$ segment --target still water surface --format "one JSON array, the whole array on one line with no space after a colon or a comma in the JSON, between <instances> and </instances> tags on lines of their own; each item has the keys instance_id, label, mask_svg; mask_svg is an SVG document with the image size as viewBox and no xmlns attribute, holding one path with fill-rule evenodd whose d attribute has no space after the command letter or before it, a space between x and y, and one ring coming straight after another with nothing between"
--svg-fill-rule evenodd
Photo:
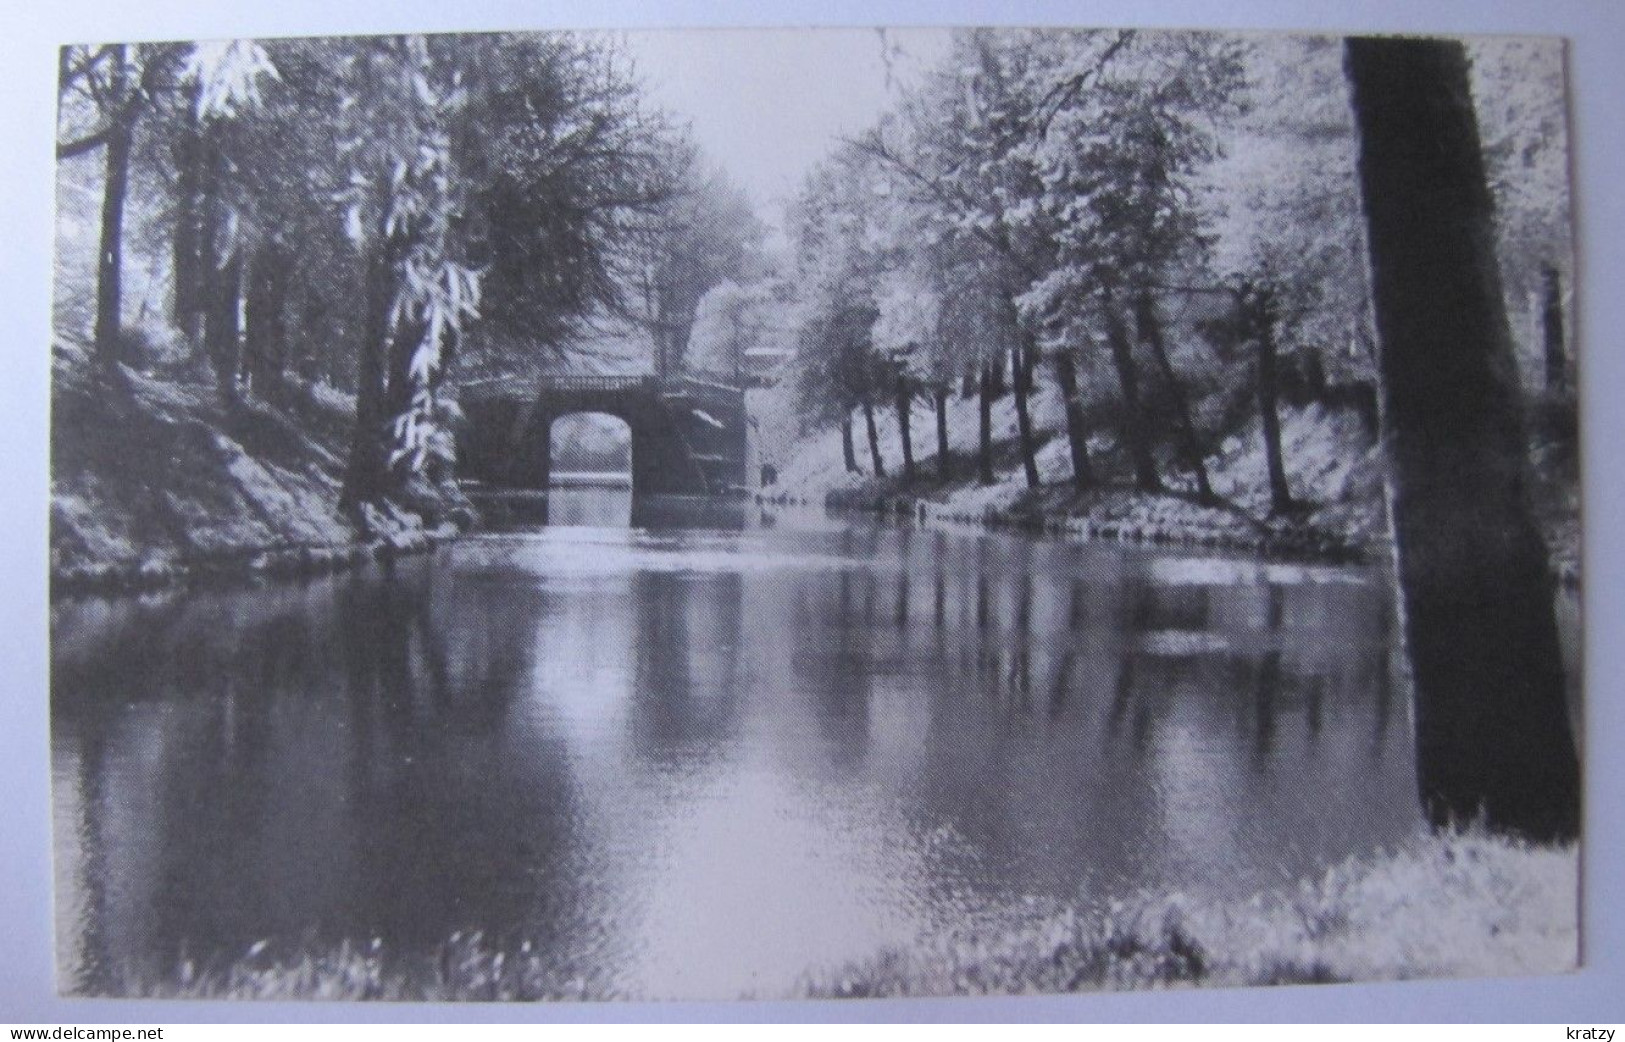
<instances>
[{"instance_id":1,"label":"still water surface","mask_svg":"<svg viewBox=\"0 0 1625 1042\"><path fill-rule=\"evenodd\" d=\"M1418 831L1410 727L1391 659L1390 589L1381 569L1301 567L746 510L631 503L625 491L554 490L548 526L481 535L388 569L276 587L59 604L53 611L53 759L57 828L59 962L65 989L103 991L115 966L159 973L180 958L239 953L261 939L282 952L351 939L429 950L457 930L482 929L499 944L531 944L629 994L648 997L782 994L802 976L948 931L989 929L1067 900L1095 907L1148 890L1241 898Z\"/></svg>"}]
</instances>

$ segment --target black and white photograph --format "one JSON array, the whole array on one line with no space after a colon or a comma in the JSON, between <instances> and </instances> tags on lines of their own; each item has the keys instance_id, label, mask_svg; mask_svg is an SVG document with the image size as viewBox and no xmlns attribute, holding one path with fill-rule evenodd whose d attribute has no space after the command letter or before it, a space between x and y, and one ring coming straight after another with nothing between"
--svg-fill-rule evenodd
<instances>
[{"instance_id":1,"label":"black and white photograph","mask_svg":"<svg viewBox=\"0 0 1625 1042\"><path fill-rule=\"evenodd\" d=\"M1002 996L1564 974L1580 968L1583 727L1579 303L1571 181L1569 43L1557 35L1441 36L965 25L961 27L565 29L70 43L57 53L49 420L49 774L56 989L61 996L185 1000L627 1001Z\"/></svg>"}]
</instances>

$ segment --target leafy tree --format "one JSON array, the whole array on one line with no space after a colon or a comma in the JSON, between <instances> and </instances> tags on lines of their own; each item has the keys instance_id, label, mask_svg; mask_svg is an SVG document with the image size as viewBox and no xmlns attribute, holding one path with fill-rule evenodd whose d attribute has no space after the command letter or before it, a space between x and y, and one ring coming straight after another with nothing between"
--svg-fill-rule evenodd
<instances>
[{"instance_id":1,"label":"leafy tree","mask_svg":"<svg viewBox=\"0 0 1625 1042\"><path fill-rule=\"evenodd\" d=\"M1204 498L1212 498L1199 437L1184 390L1169 357L1156 300L1161 289L1202 265L1204 245L1194 182L1197 172L1218 153L1212 122L1230 108L1240 69L1234 45L1218 35L1141 33L1117 47L1085 89L1043 115L1029 147L1042 190L1024 222L1053 244L1053 257L1020 302L1024 310L1062 344L1105 341L1118 378L1124 409L1124 435L1139 487L1150 491L1162 486L1155 464L1149 411L1129 329L1129 317L1152 356L1174 403L1179 449ZM1064 41L1044 36L1051 63L1066 68L1078 61Z\"/></svg>"},{"instance_id":2,"label":"leafy tree","mask_svg":"<svg viewBox=\"0 0 1625 1042\"><path fill-rule=\"evenodd\" d=\"M526 33L457 38L468 104L453 133L468 181L466 222L470 259L484 271L487 288L482 334L486 351L556 349L601 309L623 306L640 267L638 230L662 211L679 191L676 135L663 115L646 107L629 62L612 39L588 34Z\"/></svg>"},{"instance_id":3,"label":"leafy tree","mask_svg":"<svg viewBox=\"0 0 1625 1042\"><path fill-rule=\"evenodd\" d=\"M364 260L366 324L358 368L356 424L343 500L355 508L382 498L398 486L389 477L393 466L408 474L424 473L430 459L447 460L452 450L445 406L437 394L449 344L478 312L480 281L457 231L467 183L453 146L452 126L468 101L455 53L445 41L419 37L382 37L363 41L345 63L346 105L355 109L354 132L340 143L340 158L350 168L348 183L340 195L345 231Z\"/></svg>"},{"instance_id":4,"label":"leafy tree","mask_svg":"<svg viewBox=\"0 0 1625 1042\"><path fill-rule=\"evenodd\" d=\"M1509 316L1521 319L1515 326L1531 333L1514 339L1530 348L1519 355L1526 362L1520 368L1532 385L1539 379L1550 390L1572 396L1565 316L1569 306L1574 257L1569 186L1570 177L1563 42L1554 39L1487 37L1468 43L1475 103L1481 122L1487 174L1496 209L1496 228Z\"/></svg>"},{"instance_id":5,"label":"leafy tree","mask_svg":"<svg viewBox=\"0 0 1625 1042\"><path fill-rule=\"evenodd\" d=\"M97 356L106 362L120 360L122 321L122 277L126 206L138 123L167 99L183 96L190 99L198 119L228 119L256 105L260 79L277 75L260 47L249 42L234 41L221 44L134 44L78 45L63 48L59 56L59 96L57 157L59 161L101 150L104 160L94 343Z\"/></svg>"},{"instance_id":6,"label":"leafy tree","mask_svg":"<svg viewBox=\"0 0 1625 1042\"><path fill-rule=\"evenodd\" d=\"M673 194L643 221L634 255L634 297L629 308L651 329L656 343L656 373L675 376L683 372L688 363L687 352L701 302L710 291L726 283L743 284L754 282L762 272L761 252L766 233L747 198L722 172L705 167L691 144L680 142L673 149Z\"/></svg>"},{"instance_id":7,"label":"leafy tree","mask_svg":"<svg viewBox=\"0 0 1625 1042\"><path fill-rule=\"evenodd\" d=\"M932 388L936 405L939 468L946 478L948 461L945 403L944 354L939 332L942 305L929 274L909 267L887 271L877 301L877 319L871 335L878 355L892 372L895 404L906 480L914 480L915 470L911 428L911 411L916 388Z\"/></svg>"},{"instance_id":8,"label":"leafy tree","mask_svg":"<svg viewBox=\"0 0 1625 1042\"><path fill-rule=\"evenodd\" d=\"M725 281L709 289L696 308L687 353L689 370L740 386L746 383L746 357L750 350L761 345L774 328L773 315L778 306L765 282L743 287L731 281Z\"/></svg>"}]
</instances>

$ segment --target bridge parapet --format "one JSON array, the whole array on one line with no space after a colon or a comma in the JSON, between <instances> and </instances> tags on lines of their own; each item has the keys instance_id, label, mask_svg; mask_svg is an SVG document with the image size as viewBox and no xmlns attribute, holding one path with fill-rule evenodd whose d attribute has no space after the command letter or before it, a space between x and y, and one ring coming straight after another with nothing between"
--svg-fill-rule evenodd
<instances>
[{"instance_id":1,"label":"bridge parapet","mask_svg":"<svg viewBox=\"0 0 1625 1042\"><path fill-rule=\"evenodd\" d=\"M653 394L660 390L660 382L653 374L625 375L566 374L537 377L494 377L464 383L459 390L460 397L469 400L488 400L494 398L525 399L548 393L638 393Z\"/></svg>"}]
</instances>

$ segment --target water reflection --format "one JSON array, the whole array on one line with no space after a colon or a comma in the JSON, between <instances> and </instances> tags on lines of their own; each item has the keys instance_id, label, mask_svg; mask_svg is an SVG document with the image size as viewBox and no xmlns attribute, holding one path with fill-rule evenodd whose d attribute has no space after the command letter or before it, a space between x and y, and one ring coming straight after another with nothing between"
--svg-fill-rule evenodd
<instances>
[{"instance_id":1,"label":"water reflection","mask_svg":"<svg viewBox=\"0 0 1625 1042\"><path fill-rule=\"evenodd\" d=\"M114 968L239 951L263 937L278 945L377 937L396 947L430 946L459 928L534 942L567 969L596 968L636 995L720 995L781 992L808 968L858 959L939 930L1021 914L1031 899L1103 903L1147 888L1237 896L1305 876L1418 829L1409 728L1391 677L1386 587L1379 572L1216 568L1140 551L839 524L760 526L743 510L681 530L682 504L627 511L656 525L613 528L608 505L582 501L569 514L589 525L474 538L392 569L269 589L60 605L53 614L53 740L63 979L81 991L106 991Z\"/></svg>"}]
</instances>

